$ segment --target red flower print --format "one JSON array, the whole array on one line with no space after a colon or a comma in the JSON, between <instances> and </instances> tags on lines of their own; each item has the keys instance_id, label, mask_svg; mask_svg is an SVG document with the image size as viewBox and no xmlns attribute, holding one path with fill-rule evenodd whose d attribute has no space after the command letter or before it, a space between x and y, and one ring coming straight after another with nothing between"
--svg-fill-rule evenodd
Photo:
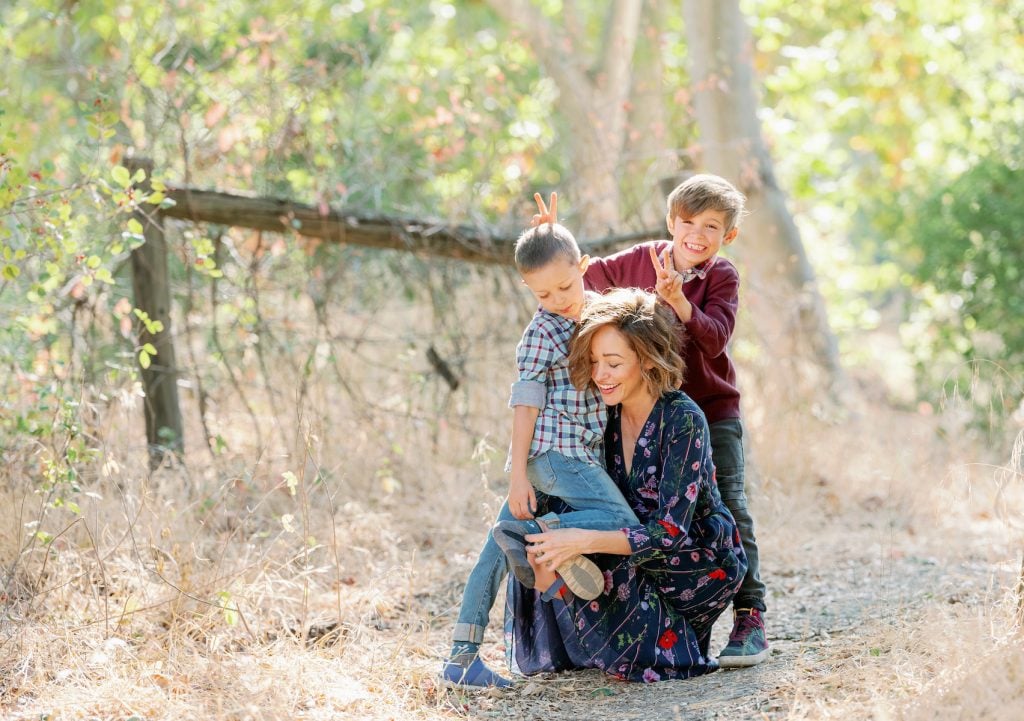
<instances>
[{"instance_id":1,"label":"red flower print","mask_svg":"<svg viewBox=\"0 0 1024 721\"><path fill-rule=\"evenodd\" d=\"M668 521L662 520L658 520L658 524L662 526L667 532L669 536L674 538L680 534L680 530L678 526Z\"/></svg>"},{"instance_id":2,"label":"red flower print","mask_svg":"<svg viewBox=\"0 0 1024 721\"><path fill-rule=\"evenodd\" d=\"M676 642L677 642L678 638L677 634L671 629L666 629L656 643L661 648L665 650L671 649Z\"/></svg>"},{"instance_id":3,"label":"red flower print","mask_svg":"<svg viewBox=\"0 0 1024 721\"><path fill-rule=\"evenodd\" d=\"M724 570L719 568L715 570L708 574L708 577L715 580L725 580L727 576Z\"/></svg>"}]
</instances>

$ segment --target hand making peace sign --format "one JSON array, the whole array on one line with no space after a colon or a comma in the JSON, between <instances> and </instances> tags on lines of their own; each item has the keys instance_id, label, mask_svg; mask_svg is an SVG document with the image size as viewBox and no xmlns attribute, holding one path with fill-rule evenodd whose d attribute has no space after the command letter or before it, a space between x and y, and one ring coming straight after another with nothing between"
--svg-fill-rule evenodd
<instances>
[{"instance_id":1,"label":"hand making peace sign","mask_svg":"<svg viewBox=\"0 0 1024 721\"><path fill-rule=\"evenodd\" d=\"M535 193L534 198L538 206L539 212L531 217L531 227L536 227L545 223L557 224L557 193L553 191L550 195L550 209L546 206L540 193Z\"/></svg>"},{"instance_id":2,"label":"hand making peace sign","mask_svg":"<svg viewBox=\"0 0 1024 721\"><path fill-rule=\"evenodd\" d=\"M683 276L675 270L671 246L665 249L660 260L653 246L649 246L651 260L656 272L657 277L655 289L659 296L672 306L685 298L683 292Z\"/></svg>"}]
</instances>

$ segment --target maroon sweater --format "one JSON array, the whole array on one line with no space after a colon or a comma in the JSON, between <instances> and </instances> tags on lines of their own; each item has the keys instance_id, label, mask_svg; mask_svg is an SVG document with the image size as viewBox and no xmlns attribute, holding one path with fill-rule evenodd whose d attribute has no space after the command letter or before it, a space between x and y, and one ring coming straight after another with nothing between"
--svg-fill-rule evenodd
<instances>
[{"instance_id":1,"label":"maroon sweater","mask_svg":"<svg viewBox=\"0 0 1024 721\"><path fill-rule=\"evenodd\" d=\"M736 384L735 369L727 351L727 345L734 329L738 304L739 275L734 265L719 256L704 278L694 278L683 285L684 294L693 306L692 319L683 325L678 348L685 364L685 379L681 389L691 397L705 413L708 423L740 417L740 394ZM592 258L584 278L586 288L599 292L614 288L634 287L653 292L656 282L656 276L648 249L652 244L659 255L672 244L668 241L654 241L639 244L605 258Z\"/></svg>"}]
</instances>

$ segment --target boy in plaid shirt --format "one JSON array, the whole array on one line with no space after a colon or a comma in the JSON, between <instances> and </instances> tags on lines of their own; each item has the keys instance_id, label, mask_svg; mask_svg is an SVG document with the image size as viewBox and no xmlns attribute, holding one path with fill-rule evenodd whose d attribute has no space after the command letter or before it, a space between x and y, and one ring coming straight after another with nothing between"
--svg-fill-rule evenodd
<instances>
[{"instance_id":1,"label":"boy in plaid shirt","mask_svg":"<svg viewBox=\"0 0 1024 721\"><path fill-rule=\"evenodd\" d=\"M511 683L485 666L478 655L490 609L509 566L523 585L532 589L535 575L527 559L525 536L555 527L612 530L638 524L636 516L602 465L602 446L606 415L604 403L592 387L579 391L571 384L567 362L570 341L586 300L583 279L590 257L582 255L574 236L562 225L547 223L525 230L516 243L515 260L518 271L540 305L517 347L518 379L512 386L509 404L514 410L512 438L505 470L510 473L510 491L466 585L454 634L451 655L442 670L442 681L462 687L507 686ZM593 562L580 555L556 569L569 590L582 599L596 598L604 589L604 576ZM533 517L549 498L561 499L572 508L571 512Z\"/></svg>"}]
</instances>

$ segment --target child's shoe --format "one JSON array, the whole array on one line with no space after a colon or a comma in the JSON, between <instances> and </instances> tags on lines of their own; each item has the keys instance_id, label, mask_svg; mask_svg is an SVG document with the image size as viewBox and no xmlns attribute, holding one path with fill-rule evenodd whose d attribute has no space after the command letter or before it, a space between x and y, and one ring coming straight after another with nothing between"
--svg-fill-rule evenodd
<instances>
[{"instance_id":1,"label":"child's shoe","mask_svg":"<svg viewBox=\"0 0 1024 721\"><path fill-rule=\"evenodd\" d=\"M496 673L487 667L478 655L467 667L451 660L446 661L442 668L440 679L442 684L452 688L461 689L507 688L513 686L513 682Z\"/></svg>"},{"instance_id":2,"label":"child's shoe","mask_svg":"<svg viewBox=\"0 0 1024 721\"><path fill-rule=\"evenodd\" d=\"M548 530L545 524L530 520L523 521L500 521L492 531L493 537L508 559L513 573L526 588L535 587L535 575L527 557L525 536L543 532ZM583 600L591 600L598 597L604 591L604 577L599 567L589 559L582 555L578 555L554 569L562 579L570 591L577 597Z\"/></svg>"},{"instance_id":3,"label":"child's shoe","mask_svg":"<svg viewBox=\"0 0 1024 721\"><path fill-rule=\"evenodd\" d=\"M526 549L527 543L524 536L543 532L535 521L527 520L521 521L509 520L498 522L492 530L492 536L507 558L510 565L510 569L523 586L533 589L535 585L535 574L529 563Z\"/></svg>"},{"instance_id":4,"label":"child's shoe","mask_svg":"<svg viewBox=\"0 0 1024 721\"><path fill-rule=\"evenodd\" d=\"M762 612L756 608L736 609L734 613L734 626L728 642L717 659L721 668L734 668L754 666L767 659L771 651L766 638Z\"/></svg>"}]
</instances>

